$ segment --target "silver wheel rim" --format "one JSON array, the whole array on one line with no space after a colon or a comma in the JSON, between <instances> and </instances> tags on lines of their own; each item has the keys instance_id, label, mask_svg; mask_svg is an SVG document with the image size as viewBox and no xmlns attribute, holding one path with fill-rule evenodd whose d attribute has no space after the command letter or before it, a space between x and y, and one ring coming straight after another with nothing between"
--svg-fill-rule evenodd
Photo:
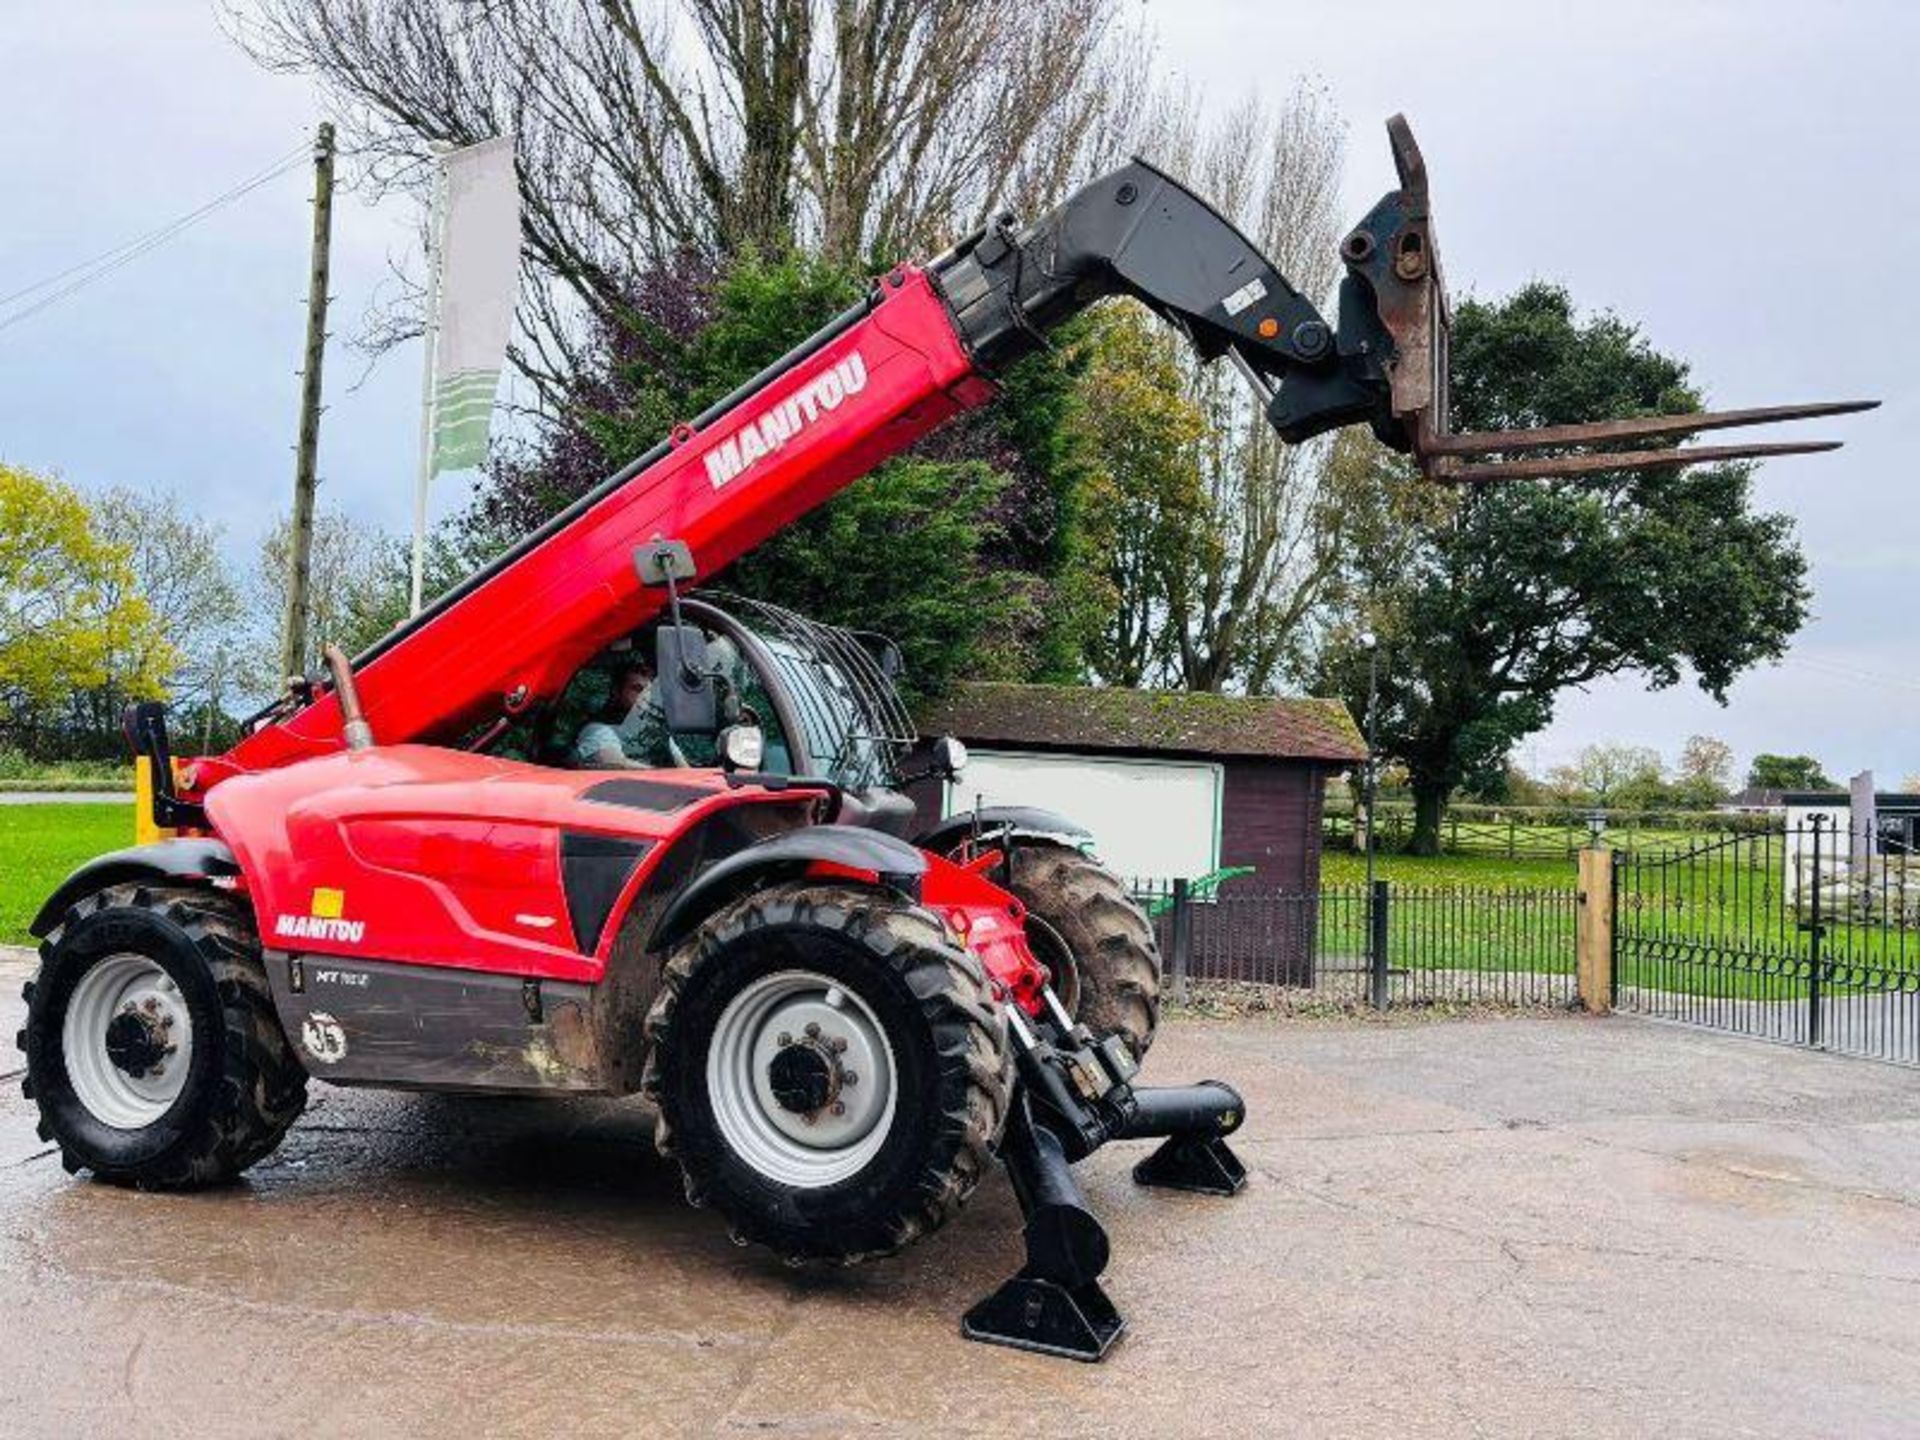
<instances>
[{"instance_id":1,"label":"silver wheel rim","mask_svg":"<svg viewBox=\"0 0 1920 1440\"><path fill-rule=\"evenodd\" d=\"M761 977L742 990L723 1010L710 1041L706 1069L707 1090L719 1131L730 1149L762 1176L798 1188L822 1188L853 1177L881 1150L890 1132L897 1104L893 1050L876 1015L862 998L840 983L816 972L788 970ZM776 1056L788 1048L808 1051L834 1077L827 1102L805 1114L781 1103L774 1094L773 1067Z\"/></svg>"},{"instance_id":2,"label":"silver wheel rim","mask_svg":"<svg viewBox=\"0 0 1920 1440\"><path fill-rule=\"evenodd\" d=\"M183 1090L192 1057L192 1022L183 996L166 970L145 955L114 954L93 965L79 980L68 1003L62 1029L62 1044L68 1078L79 1101L96 1120L116 1130L138 1130L156 1121L170 1109ZM115 1059L109 1048L109 1030L121 1017L132 1017L160 1054L137 1074Z\"/></svg>"}]
</instances>

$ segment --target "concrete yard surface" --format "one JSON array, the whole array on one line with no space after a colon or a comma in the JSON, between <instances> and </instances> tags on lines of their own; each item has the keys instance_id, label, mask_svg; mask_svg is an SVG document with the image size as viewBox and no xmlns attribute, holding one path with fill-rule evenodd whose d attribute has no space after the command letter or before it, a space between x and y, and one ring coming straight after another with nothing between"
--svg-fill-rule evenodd
<instances>
[{"instance_id":1,"label":"concrete yard surface","mask_svg":"<svg viewBox=\"0 0 1920 1440\"><path fill-rule=\"evenodd\" d=\"M1080 1169L1115 1244L1106 1285L1132 1326L1104 1365L1086 1366L962 1342L957 1317L1019 1263L1017 1209L996 1176L955 1225L895 1260L837 1273L804 1274L731 1244L715 1216L687 1209L640 1104L452 1099L313 1088L313 1105L280 1151L237 1187L194 1196L130 1193L63 1175L10 1076L0 1103L0 1434L291 1435L1031 1434L1036 1435L1901 1435L1920 1424L1920 1074L1643 1022L1540 1017L1384 1025L1260 1020L1174 1023L1149 1060L1149 1079L1230 1078L1247 1094L1250 1121L1236 1142L1254 1175L1246 1193L1228 1201L1141 1191L1127 1173L1143 1146L1113 1146ZM6 1034L19 1024L21 964L0 961Z\"/></svg>"}]
</instances>

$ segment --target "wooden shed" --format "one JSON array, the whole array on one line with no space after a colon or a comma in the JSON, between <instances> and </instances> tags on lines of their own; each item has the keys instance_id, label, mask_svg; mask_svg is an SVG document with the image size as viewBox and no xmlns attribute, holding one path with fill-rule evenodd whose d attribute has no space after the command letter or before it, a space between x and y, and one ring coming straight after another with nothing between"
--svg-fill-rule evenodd
<instances>
[{"instance_id":1,"label":"wooden shed","mask_svg":"<svg viewBox=\"0 0 1920 1440\"><path fill-rule=\"evenodd\" d=\"M983 803L1032 804L1060 811L1088 826L1106 863L1128 879L1161 884L1242 865L1255 871L1236 887L1311 892L1318 888L1324 790L1328 778L1365 760L1364 742L1341 701L1002 683L962 683L916 717L922 736L952 735L967 743L972 759L958 782L942 787L926 782L914 796L926 821Z\"/></svg>"}]
</instances>

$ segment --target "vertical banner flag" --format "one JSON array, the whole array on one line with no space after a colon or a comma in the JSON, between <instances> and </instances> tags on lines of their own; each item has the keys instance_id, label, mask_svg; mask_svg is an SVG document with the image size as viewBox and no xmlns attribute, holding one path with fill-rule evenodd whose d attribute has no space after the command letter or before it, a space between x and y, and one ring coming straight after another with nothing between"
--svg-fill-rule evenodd
<instances>
[{"instance_id":1,"label":"vertical banner flag","mask_svg":"<svg viewBox=\"0 0 1920 1440\"><path fill-rule=\"evenodd\" d=\"M437 155L433 206L429 226L429 267L419 465L415 494L410 609L417 614L422 607L428 487L436 474L482 465L500 373L510 336L517 290L520 240L520 208L512 138L504 136Z\"/></svg>"},{"instance_id":2,"label":"vertical banner flag","mask_svg":"<svg viewBox=\"0 0 1920 1440\"><path fill-rule=\"evenodd\" d=\"M485 460L487 434L514 313L520 252L520 210L511 137L499 137L443 156L445 195L440 259L430 475L480 466Z\"/></svg>"}]
</instances>

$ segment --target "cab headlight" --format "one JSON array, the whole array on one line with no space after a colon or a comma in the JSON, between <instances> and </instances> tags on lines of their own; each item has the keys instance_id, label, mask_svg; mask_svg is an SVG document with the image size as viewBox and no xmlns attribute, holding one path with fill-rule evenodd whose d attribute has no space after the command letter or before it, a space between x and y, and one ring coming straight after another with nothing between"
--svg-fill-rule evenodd
<instances>
[{"instance_id":1,"label":"cab headlight","mask_svg":"<svg viewBox=\"0 0 1920 1440\"><path fill-rule=\"evenodd\" d=\"M725 729L719 738L719 747L724 767L730 770L756 771L763 765L765 750L764 733L759 727L747 724L736 724Z\"/></svg>"}]
</instances>

